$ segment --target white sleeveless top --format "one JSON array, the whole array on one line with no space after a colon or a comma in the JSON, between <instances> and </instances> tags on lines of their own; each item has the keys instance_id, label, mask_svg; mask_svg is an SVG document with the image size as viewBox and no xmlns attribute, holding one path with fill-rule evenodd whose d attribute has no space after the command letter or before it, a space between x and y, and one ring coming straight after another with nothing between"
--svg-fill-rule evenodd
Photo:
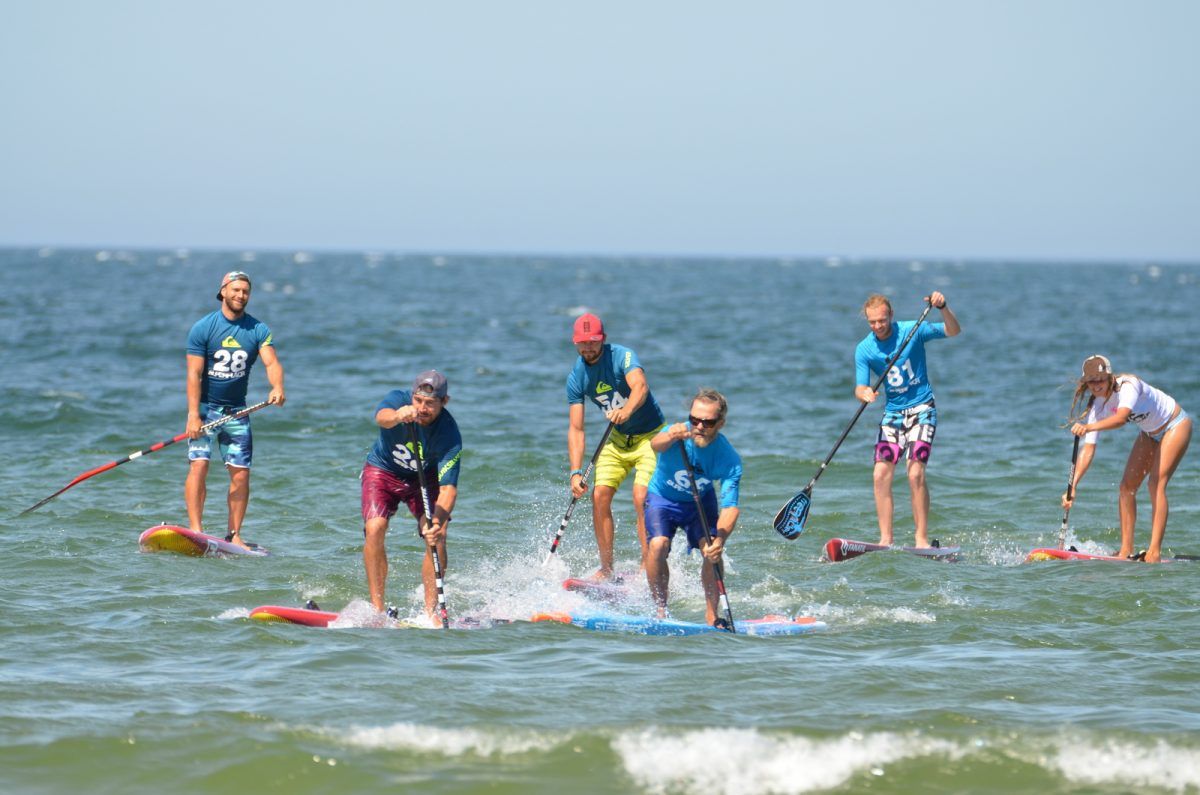
<instances>
[{"instance_id":1,"label":"white sleeveless top","mask_svg":"<svg viewBox=\"0 0 1200 795\"><path fill-rule=\"evenodd\" d=\"M1089 411L1086 420L1088 424L1110 417L1120 408L1129 408L1131 412L1127 422L1135 423L1142 431L1149 433L1157 430L1169 421L1176 407L1175 399L1138 378L1133 376L1120 376L1117 381L1117 390L1105 400L1096 402ZM1085 444L1096 444L1099 432L1093 431L1086 434L1083 438Z\"/></svg>"}]
</instances>

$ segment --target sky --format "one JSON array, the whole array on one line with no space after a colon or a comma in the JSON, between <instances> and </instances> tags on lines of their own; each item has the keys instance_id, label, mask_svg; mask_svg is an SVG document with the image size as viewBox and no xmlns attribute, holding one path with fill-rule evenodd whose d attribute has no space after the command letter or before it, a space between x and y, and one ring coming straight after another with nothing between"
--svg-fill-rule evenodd
<instances>
[{"instance_id":1,"label":"sky","mask_svg":"<svg viewBox=\"0 0 1200 795\"><path fill-rule=\"evenodd\" d=\"M871 0L767 2L510 0L470 2L219 0L194 3L129 0L0 0L0 245L620 255L1200 261L1200 2L1084 0Z\"/></svg>"}]
</instances>

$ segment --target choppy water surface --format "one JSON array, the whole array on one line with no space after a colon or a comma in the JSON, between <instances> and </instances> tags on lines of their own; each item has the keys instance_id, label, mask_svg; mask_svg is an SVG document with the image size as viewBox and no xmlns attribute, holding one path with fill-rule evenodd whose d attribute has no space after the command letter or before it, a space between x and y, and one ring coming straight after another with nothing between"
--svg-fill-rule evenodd
<instances>
[{"instance_id":1,"label":"choppy water surface","mask_svg":"<svg viewBox=\"0 0 1200 795\"><path fill-rule=\"evenodd\" d=\"M1138 264L1101 266L983 263L710 261L10 250L0 252L7 285L0 298L3 339L0 600L0 789L15 792L618 792L1197 792L1200 788L1199 565L1021 564L1029 548L1056 544L1071 441L1062 426L1078 362L1097 351L1200 410L1200 377L1190 333L1200 266ZM588 508L577 511L558 562L541 561L566 504L565 377L574 359L569 323L584 308L601 313L614 340L639 351L652 389L673 420L698 384L720 387L732 404L726 433L746 459L742 521L730 544L728 586L735 615L809 614L828 622L827 632L793 638L623 636L526 621L484 631L320 630L248 621L254 605L318 603L361 610L364 595L357 473L375 436L370 416L381 395L431 365L445 371L467 448L446 586L451 612L513 617L586 605L557 584L595 566ZM232 266L255 277L250 312L272 326L287 373L288 405L255 414L255 471L246 535L275 550L270 559L220 560L137 553L137 533L156 522L184 522L182 444L91 479L28 517L15 515L83 471L180 432L184 421L184 337ZM868 331L857 309L869 291L891 294L901 317L914 317L931 288L947 293L965 332L928 348L940 422L932 465L933 535L966 551L958 565L879 553L841 564L819 563L820 545L832 535L876 540L869 462L878 410L869 409L816 487L807 533L789 543L770 530L773 512L811 477L854 412L852 348ZM1134 432L1106 436L1072 515L1071 541L1090 551L1116 547L1116 488ZM1174 478L1167 544L1172 553L1200 553L1197 450ZM390 595L415 615L419 547L407 521L392 524ZM703 616L696 560L673 556L673 614L692 620ZM617 498L619 557L635 567L631 509L625 489ZM223 528L223 473L211 475L208 519ZM898 539L912 538L904 485L898 484ZM624 611L650 609L641 583ZM260 365L250 398L267 393ZM590 410L590 449L601 426ZM1138 542L1148 539L1145 500Z\"/></svg>"}]
</instances>

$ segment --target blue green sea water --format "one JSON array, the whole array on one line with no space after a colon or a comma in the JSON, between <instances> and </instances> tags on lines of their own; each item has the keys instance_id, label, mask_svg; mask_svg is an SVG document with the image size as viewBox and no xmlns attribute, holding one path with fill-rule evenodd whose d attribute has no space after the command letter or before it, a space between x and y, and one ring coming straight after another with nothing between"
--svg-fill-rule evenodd
<instances>
[{"instance_id":1,"label":"blue green sea water","mask_svg":"<svg viewBox=\"0 0 1200 795\"><path fill-rule=\"evenodd\" d=\"M819 260L734 260L338 253L1 249L0 329L6 342L0 381L0 791L24 793L425 792L433 793L1200 792L1200 565L1023 564L1028 549L1056 544L1071 444L1063 425L1079 361L1097 351L1200 410L1200 377L1193 334L1200 265ZM375 436L371 413L383 394L429 366L445 371L466 448L446 583L450 612L510 617L585 606L558 581L592 571L596 558L587 506L576 512L557 563L541 562L567 501L565 377L576 357L568 335L573 316L588 309L603 316L612 340L636 349L667 416L682 419L687 396L700 384L721 388L731 401L726 434L746 459L741 522L729 545L728 588L735 615L807 614L828 623L826 632L791 638L643 637L523 621L487 630L315 629L249 621L248 611L260 604L355 606L365 597L357 473ZM18 513L84 471L181 432L184 422L184 341L191 323L210 310L221 274L237 266L255 279L249 312L271 325L287 376L288 404L255 414L255 462L246 536L273 549L270 558L226 560L138 553L136 536L152 524L184 522L185 449L179 444L88 480L27 517ZM940 421L931 465L932 535L965 551L957 565L880 552L838 565L819 562L821 544L831 536L876 540L870 460L878 409L868 409L816 487L806 534L789 543L770 529L775 510L809 480L854 412L852 348L868 332L858 309L869 291L891 295L900 318L916 317L929 290L944 291L963 325L963 335L928 346ZM1090 552L1116 549L1116 489L1134 433L1128 429L1106 435L1071 516L1070 542ZM1172 481L1168 552L1200 554L1200 452L1193 450ZM419 547L408 523L397 522L389 535L391 599L417 614ZM674 616L702 617L696 560L672 556ZM629 493L617 495L618 559L636 567ZM224 527L223 472L211 473L208 526ZM897 539L912 539L904 484L897 485ZM251 400L267 395L260 364L252 377ZM621 610L649 611L643 586ZM589 448L603 423L589 410ZM1149 537L1144 495L1137 540Z\"/></svg>"}]
</instances>

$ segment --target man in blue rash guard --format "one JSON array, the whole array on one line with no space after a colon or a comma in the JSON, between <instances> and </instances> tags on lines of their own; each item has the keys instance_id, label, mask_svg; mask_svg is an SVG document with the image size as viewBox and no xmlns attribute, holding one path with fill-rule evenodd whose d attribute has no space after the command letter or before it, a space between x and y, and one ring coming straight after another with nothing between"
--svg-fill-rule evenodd
<instances>
[{"instance_id":1,"label":"man in blue rash guard","mask_svg":"<svg viewBox=\"0 0 1200 795\"><path fill-rule=\"evenodd\" d=\"M663 414L649 388L640 361L631 349L608 342L601 320L595 314L587 313L577 318L573 327L573 340L579 355L566 383L569 408L568 453L571 470L569 481L572 496L577 499L587 492L589 486L583 479L583 460L585 444L584 399L592 401L615 426L596 463L593 496L593 524L599 552L599 569L592 578L602 580L613 577L614 553L614 528L612 500L618 488L631 471L636 469L633 492L637 531L643 562L646 554L644 507L648 485L653 474L656 460L649 441L663 426Z\"/></svg>"},{"instance_id":2,"label":"man in blue rash guard","mask_svg":"<svg viewBox=\"0 0 1200 795\"><path fill-rule=\"evenodd\" d=\"M361 513L364 524L364 563L371 603L376 610L383 612L388 565L384 541L390 519L403 502L418 522L418 534L427 542L422 571L426 612L432 620L436 603L436 581L430 546L436 543L444 574L447 565L446 529L456 502L462 450L462 442L457 423L445 407L449 400L447 379L434 369L417 375L411 391L391 390L376 407L374 418L381 431L363 467L361 482ZM433 516L426 520L415 455L410 435L411 423L415 423Z\"/></svg>"},{"instance_id":3,"label":"man in blue rash guard","mask_svg":"<svg viewBox=\"0 0 1200 795\"><path fill-rule=\"evenodd\" d=\"M190 529L201 533L212 437L216 436L222 459L231 477L228 498L227 540L239 546L249 547L240 534L249 499L253 443L249 416L228 422L213 432L201 434L201 426L244 409L251 366L261 357L271 387L267 402L281 406L285 403L283 368L276 355L272 334L267 325L244 312L250 298L251 284L249 276L242 271L231 271L224 276L217 296L222 308L203 317L193 325L188 336L186 363L187 373L186 388L188 411L185 429L189 436L188 456L190 463L185 485L185 497Z\"/></svg>"},{"instance_id":4,"label":"man in blue rash guard","mask_svg":"<svg viewBox=\"0 0 1200 795\"><path fill-rule=\"evenodd\" d=\"M915 530L915 547L930 546L927 529L930 500L925 474L937 423L933 392L926 372L925 345L927 341L956 336L962 330L943 293L934 291L926 300L941 312L944 323L923 323L906 349L892 365L884 382L887 400L875 447L873 482L880 536L878 544L893 544L893 507L892 486L894 471L902 453L906 454ZM872 331L857 345L855 353L856 377L855 397L869 404L878 397L871 388L872 372L877 377L912 328L914 321L895 321L891 302L884 295L872 294L865 302L862 310Z\"/></svg>"},{"instance_id":5,"label":"man in blue rash guard","mask_svg":"<svg viewBox=\"0 0 1200 795\"><path fill-rule=\"evenodd\" d=\"M701 576L706 602L706 621L711 625L716 621L719 600L713 565L720 562L726 541L733 531L739 515L738 500L742 465L741 458L720 430L724 426L727 414L727 400L716 390L701 388L693 398L688 422L670 425L652 438L651 445L657 455L655 474L650 483L646 506L648 549L646 568L648 584L660 618L666 616L669 587L668 556L676 529L684 530L690 549L700 549L704 557ZM691 482L679 443L682 439L696 476L695 482L713 540L707 543L692 491ZM720 481L719 501L715 484Z\"/></svg>"}]
</instances>

